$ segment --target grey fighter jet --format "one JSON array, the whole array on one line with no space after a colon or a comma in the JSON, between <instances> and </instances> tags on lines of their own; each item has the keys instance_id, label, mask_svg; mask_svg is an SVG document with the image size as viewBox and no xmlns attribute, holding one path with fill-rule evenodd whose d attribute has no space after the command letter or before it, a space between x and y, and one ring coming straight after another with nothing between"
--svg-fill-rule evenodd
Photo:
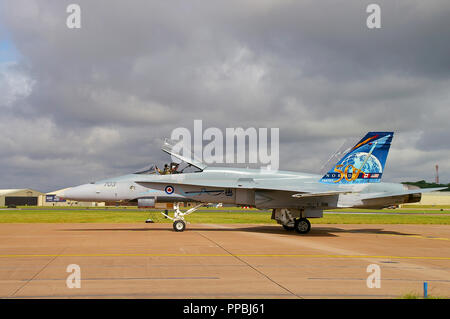
<instances>
[{"instance_id":1,"label":"grey fighter jet","mask_svg":"<svg viewBox=\"0 0 450 319\"><path fill-rule=\"evenodd\" d=\"M416 187L397 183L386 183L381 181L386 160L393 136L393 132L369 132L355 145L345 151L340 159L324 176L306 173L287 171L277 171L222 167L209 167L200 161L173 151L173 147L168 142L163 145L162 150L186 164L192 171L178 170L168 170L163 172L155 167L142 171L78 186L69 189L60 197L81 201L134 201L140 207L154 207L157 202L174 202L174 218L165 215L173 220L174 231L183 231L186 227L185 217L207 203L218 203L247 206L272 210L272 217L287 230L294 230L302 235L308 233L312 227L307 218L322 218L324 209L345 208L382 208L405 203L420 202L421 193L440 190L443 188L420 189ZM179 209L179 203L194 202L199 204L184 212Z\"/></svg>"}]
</instances>

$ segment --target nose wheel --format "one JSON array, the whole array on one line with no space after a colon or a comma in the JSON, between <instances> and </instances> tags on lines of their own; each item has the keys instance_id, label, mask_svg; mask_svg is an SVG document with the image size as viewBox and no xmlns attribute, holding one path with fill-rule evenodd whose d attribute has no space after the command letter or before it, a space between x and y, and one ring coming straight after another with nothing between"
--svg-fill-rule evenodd
<instances>
[{"instance_id":1,"label":"nose wheel","mask_svg":"<svg viewBox=\"0 0 450 319\"><path fill-rule=\"evenodd\" d=\"M175 203L174 206L175 213L174 214L174 218L170 217L168 214L162 213L165 217L170 219L173 220L173 227L174 231L178 232L182 232L186 229L186 225L185 216L186 216L192 213L204 205L203 203L191 208L185 212L182 212L179 208L179 203Z\"/></svg>"},{"instance_id":2,"label":"nose wheel","mask_svg":"<svg viewBox=\"0 0 450 319\"><path fill-rule=\"evenodd\" d=\"M186 227L186 223L182 220L175 220L173 224L173 228L176 232L180 232L184 231Z\"/></svg>"}]
</instances>

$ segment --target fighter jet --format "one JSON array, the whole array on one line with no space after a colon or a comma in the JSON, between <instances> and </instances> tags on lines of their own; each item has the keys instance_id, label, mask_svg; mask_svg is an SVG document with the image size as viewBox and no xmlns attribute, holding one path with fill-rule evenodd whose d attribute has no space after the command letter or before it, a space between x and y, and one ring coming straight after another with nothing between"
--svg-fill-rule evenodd
<instances>
[{"instance_id":1,"label":"fighter jet","mask_svg":"<svg viewBox=\"0 0 450 319\"><path fill-rule=\"evenodd\" d=\"M173 220L173 229L178 232L184 231L186 227L186 216L208 203L219 203L255 207L262 210L272 209L272 218L286 230L293 230L303 235L310 231L311 225L308 218L322 218L324 210L339 208L384 208L399 204L419 202L422 193L440 190L444 188L421 189L414 186L392 183L381 182L386 161L394 132L369 132L355 145L345 151L339 161L324 175L287 171L275 171L245 168L209 167L193 157L185 156L174 151L173 145L165 141L162 150L186 165L185 169L173 169L163 172L155 167L134 173L73 187L60 196L67 199L82 201L127 201L136 202L139 207L154 207L156 203L174 203L174 217L165 216ZM183 212L179 209L182 202L194 202L199 204Z\"/></svg>"}]
</instances>

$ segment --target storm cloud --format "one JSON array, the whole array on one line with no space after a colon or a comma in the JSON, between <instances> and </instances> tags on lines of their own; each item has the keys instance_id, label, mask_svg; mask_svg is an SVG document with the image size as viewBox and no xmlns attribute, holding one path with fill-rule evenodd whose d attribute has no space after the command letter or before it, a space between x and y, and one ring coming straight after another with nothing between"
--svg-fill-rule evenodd
<instances>
[{"instance_id":1,"label":"storm cloud","mask_svg":"<svg viewBox=\"0 0 450 319\"><path fill-rule=\"evenodd\" d=\"M160 150L161 140L178 127L193 128L194 119L202 119L204 127L255 127L280 128L280 169L315 172L348 137L360 137L368 131L394 130L395 135L384 176L385 181L433 180L435 163L440 165L442 182L450 182L450 125L450 4L447 0L357 1L281 1L277 0L229 1L100 1L2 0L0 20L2 41L10 42L17 53L14 60L0 63L0 164L2 168L0 188L29 187L47 191L130 172L153 162L162 163L168 159ZM75 2L81 6L82 29L68 29L66 7ZM381 29L368 29L366 7L373 1L381 6Z\"/></svg>"}]
</instances>

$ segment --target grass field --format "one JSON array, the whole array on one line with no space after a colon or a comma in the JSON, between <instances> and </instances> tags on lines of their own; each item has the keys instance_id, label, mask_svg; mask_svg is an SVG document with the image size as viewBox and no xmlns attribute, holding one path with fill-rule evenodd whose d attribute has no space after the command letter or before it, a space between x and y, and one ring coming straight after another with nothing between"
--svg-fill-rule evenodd
<instances>
[{"instance_id":1,"label":"grass field","mask_svg":"<svg viewBox=\"0 0 450 319\"><path fill-rule=\"evenodd\" d=\"M425 208L434 209L450 209L450 205L438 205L440 206L434 205L424 205L406 204L408 205L403 205L403 208L423 209Z\"/></svg>"},{"instance_id":2,"label":"grass field","mask_svg":"<svg viewBox=\"0 0 450 319\"><path fill-rule=\"evenodd\" d=\"M148 217L157 223L168 223L172 221L161 215L159 210L147 211L139 211L136 207L120 208L66 208L41 207L37 208L4 209L0 211L0 223L143 223ZM345 214L339 213L339 209L329 213L325 212L324 218L310 219L312 224L445 224L450 225L450 211L429 210L425 209L421 210L397 209L393 210L387 209L381 210L345 209ZM271 212L252 209L244 211L240 208L205 208L187 217L188 221L192 223L214 223L218 224L225 223L270 224L277 223L270 219ZM173 217L173 211L169 214Z\"/></svg>"},{"instance_id":3,"label":"grass field","mask_svg":"<svg viewBox=\"0 0 450 319\"><path fill-rule=\"evenodd\" d=\"M400 299L425 299L421 294L413 292L409 292L411 293L407 293L401 296ZM445 299L449 299L449 297L439 296L432 296L428 295L426 299Z\"/></svg>"},{"instance_id":4,"label":"grass field","mask_svg":"<svg viewBox=\"0 0 450 319\"><path fill-rule=\"evenodd\" d=\"M420 208L416 209L410 208L386 209L362 209L348 208L343 209L334 209L329 211L334 212L343 212L366 213L370 213L393 214L450 214L450 209L446 208Z\"/></svg>"}]
</instances>

